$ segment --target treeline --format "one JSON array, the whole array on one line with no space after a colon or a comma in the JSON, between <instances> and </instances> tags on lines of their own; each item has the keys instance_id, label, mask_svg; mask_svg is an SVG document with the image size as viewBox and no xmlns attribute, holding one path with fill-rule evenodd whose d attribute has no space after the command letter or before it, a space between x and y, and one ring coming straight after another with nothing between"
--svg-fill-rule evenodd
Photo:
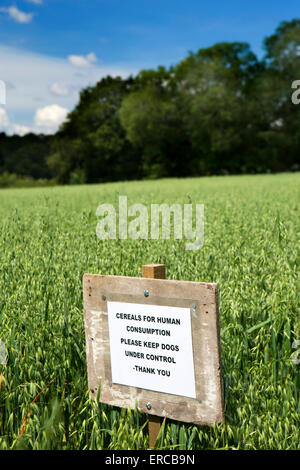
<instances>
[{"instance_id":1,"label":"treeline","mask_svg":"<svg viewBox=\"0 0 300 470\"><path fill-rule=\"evenodd\" d=\"M0 168L2 172L11 172L36 178L54 178L60 183L85 183L171 176L192 176L218 174L291 171L300 169L300 106L294 105L291 100L293 80L300 80L300 19L287 22L282 22L273 34L264 40L265 57L259 61L246 42L220 43L189 55L177 65L169 68L159 67L155 70L143 70L137 76L126 79L105 77L94 86L82 90L79 102L55 136L35 136L31 134L24 137L0 135Z\"/></svg>"},{"instance_id":2,"label":"treeline","mask_svg":"<svg viewBox=\"0 0 300 470\"><path fill-rule=\"evenodd\" d=\"M42 135L28 134L23 137L16 135L9 137L4 133L0 133L0 168L2 173L16 174L22 176L29 176L35 179L47 179L51 178L52 174L47 164L47 158L51 152L51 146L53 142L53 136L46 136Z\"/></svg>"}]
</instances>

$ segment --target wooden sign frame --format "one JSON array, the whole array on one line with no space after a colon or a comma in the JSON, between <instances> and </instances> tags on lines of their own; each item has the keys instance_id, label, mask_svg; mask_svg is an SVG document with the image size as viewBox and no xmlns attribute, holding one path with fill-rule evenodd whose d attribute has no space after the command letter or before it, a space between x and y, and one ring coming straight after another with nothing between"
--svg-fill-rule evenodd
<instances>
[{"instance_id":1,"label":"wooden sign frame","mask_svg":"<svg viewBox=\"0 0 300 470\"><path fill-rule=\"evenodd\" d=\"M96 398L100 386L100 401L115 406L133 409L137 406L140 411L153 415L164 417L185 422L211 426L224 421L219 321L217 284L159 279L152 279L94 274L85 274L83 278L84 310L89 389L92 397ZM107 301L124 302L151 305L159 305L190 308L196 392L196 398L191 398L112 383L111 375L110 352L107 305ZM144 294L145 290L150 294L147 298Z\"/></svg>"}]
</instances>

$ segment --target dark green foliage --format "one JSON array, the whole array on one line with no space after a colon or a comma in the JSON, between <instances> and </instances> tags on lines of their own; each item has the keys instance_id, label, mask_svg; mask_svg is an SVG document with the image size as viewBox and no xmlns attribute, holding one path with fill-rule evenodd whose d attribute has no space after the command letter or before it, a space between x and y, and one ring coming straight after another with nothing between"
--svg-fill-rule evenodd
<instances>
[{"instance_id":1,"label":"dark green foliage","mask_svg":"<svg viewBox=\"0 0 300 470\"><path fill-rule=\"evenodd\" d=\"M56 134L50 137L41 136L7 137L0 135L0 171L38 178L51 178L62 184L76 184L151 178L237 173L252 173L300 170L300 107L292 103L292 82L300 79L300 20L296 19L289 22L282 22L271 36L264 39L265 56L260 62L247 44L242 42L220 43L191 54L177 65L168 69L162 66L154 70L141 70L135 78L105 77L94 86L82 90L79 102Z\"/></svg>"},{"instance_id":2,"label":"dark green foliage","mask_svg":"<svg viewBox=\"0 0 300 470\"><path fill-rule=\"evenodd\" d=\"M119 116L119 111L123 98L128 94L133 83L133 79L123 80L119 77L115 78L107 77L98 82L94 87L89 87L81 92L80 101L74 110L69 114L68 119L54 138L51 154L48 159L48 164L52 171L52 175L58 178L59 182L66 183L73 183L74 173L81 176L81 180L74 182L88 183L126 179L135 179L139 177L139 165L137 154L129 143L121 126Z\"/></svg>"},{"instance_id":3,"label":"dark green foliage","mask_svg":"<svg viewBox=\"0 0 300 470\"><path fill-rule=\"evenodd\" d=\"M46 164L47 155L49 154L51 137L42 135L28 134L23 137L17 136L16 135L9 137L2 133L0 133L0 173L8 172L9 173L15 173L21 176L31 177L36 179L43 178L49 178L51 174Z\"/></svg>"}]
</instances>

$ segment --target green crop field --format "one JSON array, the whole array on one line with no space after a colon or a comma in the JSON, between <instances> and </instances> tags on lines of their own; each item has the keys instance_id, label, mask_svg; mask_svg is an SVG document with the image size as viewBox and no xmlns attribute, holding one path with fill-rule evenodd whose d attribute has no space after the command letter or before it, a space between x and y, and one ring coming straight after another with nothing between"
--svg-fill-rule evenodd
<instances>
[{"instance_id":1,"label":"green crop field","mask_svg":"<svg viewBox=\"0 0 300 470\"><path fill-rule=\"evenodd\" d=\"M300 265L299 239L300 229L300 173L272 175L234 176L119 183L96 185L23 189L5 189L0 191L1 242L0 263L0 340L5 344L6 358L0 366L0 449L148 449L147 416L137 411L114 408L89 399L87 380L82 294L82 275L87 272L141 277L141 265L149 263L166 263L167 278L219 283L222 356L226 422L213 428L199 427L168 420L164 422L156 446L161 449L299 449L299 366L294 359L298 352L291 345L300 338L299 323L300 301L299 269ZM96 235L97 218L95 214L98 205L105 202L118 205L118 195L128 195L128 203L205 203L205 246L197 251L186 251L181 240L99 240Z\"/></svg>"}]
</instances>

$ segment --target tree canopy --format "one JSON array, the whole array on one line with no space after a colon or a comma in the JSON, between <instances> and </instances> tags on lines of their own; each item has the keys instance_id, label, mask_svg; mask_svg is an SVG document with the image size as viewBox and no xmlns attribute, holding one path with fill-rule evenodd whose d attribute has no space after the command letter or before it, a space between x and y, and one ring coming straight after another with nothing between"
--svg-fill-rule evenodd
<instances>
[{"instance_id":1,"label":"tree canopy","mask_svg":"<svg viewBox=\"0 0 300 470\"><path fill-rule=\"evenodd\" d=\"M300 107L293 104L291 100L293 80L300 80L300 20L296 19L289 22L282 22L271 36L265 38L264 43L265 56L260 61L245 42L223 42L190 54L178 64L168 68L161 66L154 70L142 70L134 77L124 78L107 76L96 84L81 91L79 102L56 134L52 136L38 136L31 134L21 137L0 135L0 172L11 172L35 178L54 178L61 183L85 183L171 176L192 176L233 173L300 170Z\"/></svg>"}]
</instances>

